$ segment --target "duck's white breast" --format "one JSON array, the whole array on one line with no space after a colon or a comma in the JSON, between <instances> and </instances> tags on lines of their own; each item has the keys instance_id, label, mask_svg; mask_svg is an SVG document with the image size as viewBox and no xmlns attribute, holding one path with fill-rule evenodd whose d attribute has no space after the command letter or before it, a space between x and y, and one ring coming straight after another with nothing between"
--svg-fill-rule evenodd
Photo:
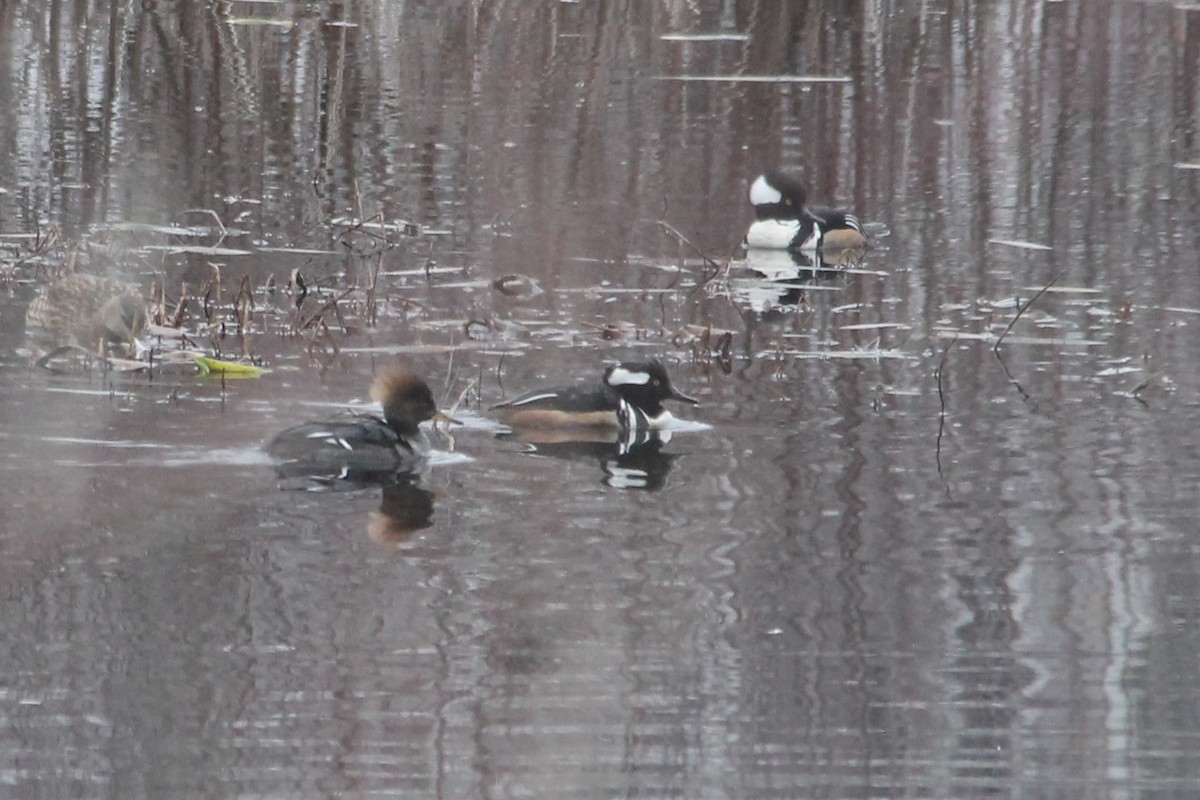
<instances>
[{"instance_id":1,"label":"duck's white breast","mask_svg":"<svg viewBox=\"0 0 1200 800\"><path fill-rule=\"evenodd\" d=\"M746 237L746 243L750 248L773 249L787 249L799 231L801 226L798 220L768 220L756 220L750 227Z\"/></svg>"}]
</instances>

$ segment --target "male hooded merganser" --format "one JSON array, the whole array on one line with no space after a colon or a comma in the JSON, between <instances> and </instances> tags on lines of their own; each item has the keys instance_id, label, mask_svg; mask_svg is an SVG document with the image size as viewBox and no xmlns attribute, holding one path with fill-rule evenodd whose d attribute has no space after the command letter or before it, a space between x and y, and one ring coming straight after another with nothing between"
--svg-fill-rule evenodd
<instances>
[{"instance_id":1,"label":"male hooded merganser","mask_svg":"<svg viewBox=\"0 0 1200 800\"><path fill-rule=\"evenodd\" d=\"M45 286L26 311L26 326L29 331L57 345L74 345L88 349L102 349L108 346L129 346L145 329L147 320L143 301L136 287L117 280L83 273L73 273L62 277Z\"/></svg>"},{"instance_id":2,"label":"male hooded merganser","mask_svg":"<svg viewBox=\"0 0 1200 800\"><path fill-rule=\"evenodd\" d=\"M642 363L627 362L608 367L598 385L536 390L510 401L493 406L507 425L522 428L561 428L624 431L655 430L664 426L674 417L663 407L662 402L669 399L699 405L699 401L674 388L663 365L657 359Z\"/></svg>"},{"instance_id":3,"label":"male hooded merganser","mask_svg":"<svg viewBox=\"0 0 1200 800\"><path fill-rule=\"evenodd\" d=\"M437 408L430 388L420 377L405 369L396 367L383 370L376 378L371 388L370 397L383 405L383 418L369 414L352 414L304 424L284 430L267 444L267 452L282 463L276 468L289 477L304 475L364 480L375 476L382 477L416 468L431 449L430 443L418 424L427 420L456 422Z\"/></svg>"},{"instance_id":4,"label":"male hooded merganser","mask_svg":"<svg viewBox=\"0 0 1200 800\"><path fill-rule=\"evenodd\" d=\"M806 205L807 197L803 184L797 179L774 168L756 178L750 187L749 196L757 217L746 235L746 244L751 248L801 251L866 248L867 240L861 224L853 214L842 210L823 207L810 208Z\"/></svg>"}]
</instances>

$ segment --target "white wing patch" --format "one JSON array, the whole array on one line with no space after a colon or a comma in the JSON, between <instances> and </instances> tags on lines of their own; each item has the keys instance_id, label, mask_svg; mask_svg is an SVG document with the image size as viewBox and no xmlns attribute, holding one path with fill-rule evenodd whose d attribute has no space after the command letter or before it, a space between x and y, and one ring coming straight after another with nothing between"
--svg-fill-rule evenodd
<instances>
[{"instance_id":1,"label":"white wing patch","mask_svg":"<svg viewBox=\"0 0 1200 800\"><path fill-rule=\"evenodd\" d=\"M509 404L510 407L514 407L554 398L558 396L558 392L545 392L518 399Z\"/></svg>"},{"instance_id":2,"label":"white wing patch","mask_svg":"<svg viewBox=\"0 0 1200 800\"><path fill-rule=\"evenodd\" d=\"M778 203L782 198L782 193L770 185L767 181L765 176L760 175L753 183L750 189L749 196L751 204L755 206Z\"/></svg>"},{"instance_id":3,"label":"white wing patch","mask_svg":"<svg viewBox=\"0 0 1200 800\"><path fill-rule=\"evenodd\" d=\"M309 439L321 439L322 443L343 448L348 451L353 450L352 446L345 438L337 436L333 431L314 431L305 436Z\"/></svg>"},{"instance_id":4,"label":"white wing patch","mask_svg":"<svg viewBox=\"0 0 1200 800\"><path fill-rule=\"evenodd\" d=\"M650 373L644 372L627 370L619 366L613 369L607 378L607 382L610 386L633 385L645 385L649 383L651 379Z\"/></svg>"}]
</instances>

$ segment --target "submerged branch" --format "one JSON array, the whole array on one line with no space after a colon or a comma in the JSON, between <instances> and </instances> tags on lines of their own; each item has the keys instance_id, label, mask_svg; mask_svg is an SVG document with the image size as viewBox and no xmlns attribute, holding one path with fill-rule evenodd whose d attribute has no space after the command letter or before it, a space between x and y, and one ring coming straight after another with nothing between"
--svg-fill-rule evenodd
<instances>
[{"instance_id":1,"label":"submerged branch","mask_svg":"<svg viewBox=\"0 0 1200 800\"><path fill-rule=\"evenodd\" d=\"M679 243L688 247L700 258L708 265L719 271L723 269L722 265L710 257L702 250L673 226L661 219L656 222L661 228Z\"/></svg>"},{"instance_id":2,"label":"submerged branch","mask_svg":"<svg viewBox=\"0 0 1200 800\"><path fill-rule=\"evenodd\" d=\"M1056 275L1027 301L1019 307L1016 314L998 338L993 348L993 352L997 354L1002 341L1029 307L1055 284L1059 277Z\"/></svg>"},{"instance_id":3,"label":"submerged branch","mask_svg":"<svg viewBox=\"0 0 1200 800\"><path fill-rule=\"evenodd\" d=\"M939 416L939 424L936 442L935 456L938 473L949 493L949 487L946 483L942 465L941 454L946 418L946 403L943 382L944 371L950 349L958 342L956 338L949 343L943 353L936 371L937 388L940 407Z\"/></svg>"}]
</instances>

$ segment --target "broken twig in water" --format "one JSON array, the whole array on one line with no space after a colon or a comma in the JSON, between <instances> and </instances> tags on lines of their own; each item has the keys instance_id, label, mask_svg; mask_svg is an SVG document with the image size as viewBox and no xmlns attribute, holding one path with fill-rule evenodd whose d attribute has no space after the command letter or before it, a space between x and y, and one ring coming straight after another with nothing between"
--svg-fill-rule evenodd
<instances>
[{"instance_id":1,"label":"broken twig in water","mask_svg":"<svg viewBox=\"0 0 1200 800\"><path fill-rule=\"evenodd\" d=\"M940 406L939 417L939 425L936 443L936 457L939 474L941 474L941 444L944 432L946 413L946 404L943 383L944 370L950 349L957 340L953 340L943 352L936 371L936 377L938 396Z\"/></svg>"},{"instance_id":2,"label":"broken twig in water","mask_svg":"<svg viewBox=\"0 0 1200 800\"><path fill-rule=\"evenodd\" d=\"M1032 401L1032 397L1012 374L1003 358L997 350L993 349L993 354L1000 364L1005 375L1010 384L1014 386L1025 402Z\"/></svg>"},{"instance_id":3,"label":"broken twig in water","mask_svg":"<svg viewBox=\"0 0 1200 800\"><path fill-rule=\"evenodd\" d=\"M688 246L699 257L707 264L720 271L723 266L708 256L688 238L671 225L664 220L658 220L657 223L662 229L674 238L678 243Z\"/></svg>"},{"instance_id":4,"label":"broken twig in water","mask_svg":"<svg viewBox=\"0 0 1200 800\"><path fill-rule=\"evenodd\" d=\"M1027 301L1019 307L1017 312L1013 318L998 338L993 348L993 352L997 354L1000 346L1004 338L1008 334L1028 308L1057 282L1058 276L1056 275Z\"/></svg>"},{"instance_id":5,"label":"broken twig in water","mask_svg":"<svg viewBox=\"0 0 1200 800\"><path fill-rule=\"evenodd\" d=\"M298 330L302 330L310 327L318 322L323 322L323 317L325 313L331 309L335 309L335 316L338 312L336 310L337 304L356 290L352 287L343 291L339 294L329 299L321 306L302 324L297 325Z\"/></svg>"},{"instance_id":6,"label":"broken twig in water","mask_svg":"<svg viewBox=\"0 0 1200 800\"><path fill-rule=\"evenodd\" d=\"M191 208L180 211L174 216L174 220L178 221L182 216L189 214L198 214L211 216L217 227L218 236L216 242L208 247L217 248L228 238L229 232L227 228L215 210L208 208Z\"/></svg>"},{"instance_id":7,"label":"broken twig in water","mask_svg":"<svg viewBox=\"0 0 1200 800\"><path fill-rule=\"evenodd\" d=\"M447 411L447 415L451 417L455 414L467 396L477 384L476 380L473 378L468 380L466 385L457 398Z\"/></svg>"},{"instance_id":8,"label":"broken twig in water","mask_svg":"<svg viewBox=\"0 0 1200 800\"><path fill-rule=\"evenodd\" d=\"M943 472L941 457L941 450L946 418L946 403L943 382L944 371L949 352L958 340L954 338L943 352L936 371L937 387L940 407L938 432L936 442L936 449L935 456L937 469L949 496L950 491Z\"/></svg>"},{"instance_id":9,"label":"broken twig in water","mask_svg":"<svg viewBox=\"0 0 1200 800\"><path fill-rule=\"evenodd\" d=\"M449 419L445 421L444 427L441 432L446 444L446 449L451 452L455 451L456 443L454 437L451 432L450 427L451 422L462 424L459 420L454 419L454 415L464 400L476 384L474 379L469 379L466 385L456 400L445 413ZM437 421L435 420L433 429L437 430Z\"/></svg>"}]
</instances>

